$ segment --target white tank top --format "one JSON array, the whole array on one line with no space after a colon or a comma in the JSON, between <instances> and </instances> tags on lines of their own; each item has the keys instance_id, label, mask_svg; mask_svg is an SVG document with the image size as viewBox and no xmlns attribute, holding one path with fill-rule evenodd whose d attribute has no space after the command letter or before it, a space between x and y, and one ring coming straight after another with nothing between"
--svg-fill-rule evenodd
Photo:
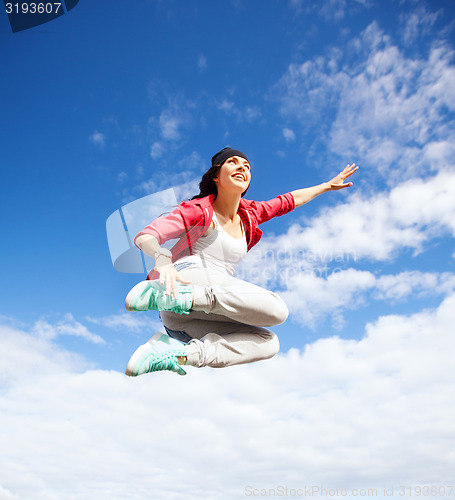
<instances>
[{"instance_id":1,"label":"white tank top","mask_svg":"<svg viewBox=\"0 0 455 500\"><path fill-rule=\"evenodd\" d=\"M206 236L200 237L192 246L193 255L183 257L174 263L178 271L186 263L195 264L204 267L209 267L214 268L219 271L226 272L230 275L234 274L235 267L247 253L247 247L246 234L243 222L241 222L242 238L238 239L228 234L221 226L217 218L215 213L213 213L213 221L216 227Z\"/></svg>"}]
</instances>

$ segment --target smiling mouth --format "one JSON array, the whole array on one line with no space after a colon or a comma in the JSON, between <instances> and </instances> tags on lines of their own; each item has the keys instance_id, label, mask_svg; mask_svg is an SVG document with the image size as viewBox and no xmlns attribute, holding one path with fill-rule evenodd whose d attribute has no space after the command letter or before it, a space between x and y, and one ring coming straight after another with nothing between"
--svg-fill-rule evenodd
<instances>
[{"instance_id":1,"label":"smiling mouth","mask_svg":"<svg viewBox=\"0 0 455 500\"><path fill-rule=\"evenodd\" d=\"M246 180L244 176L240 174L236 174L232 176L235 178L239 178L244 181Z\"/></svg>"}]
</instances>

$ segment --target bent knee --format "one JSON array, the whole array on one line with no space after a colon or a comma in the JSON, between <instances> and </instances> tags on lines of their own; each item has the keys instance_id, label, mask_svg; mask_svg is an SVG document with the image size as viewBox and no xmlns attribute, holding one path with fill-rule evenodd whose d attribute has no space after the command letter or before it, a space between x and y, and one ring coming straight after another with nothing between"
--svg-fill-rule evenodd
<instances>
[{"instance_id":1,"label":"bent knee","mask_svg":"<svg viewBox=\"0 0 455 500\"><path fill-rule=\"evenodd\" d=\"M273 306L269 312L272 321L271 325L278 325L284 323L288 317L289 313L288 307L282 299L278 295L274 293L275 299Z\"/></svg>"},{"instance_id":2,"label":"bent knee","mask_svg":"<svg viewBox=\"0 0 455 500\"><path fill-rule=\"evenodd\" d=\"M269 359L275 356L279 351L280 347L279 340L276 334L272 332L269 332L269 339L267 342L267 351L266 355L263 359Z\"/></svg>"}]
</instances>

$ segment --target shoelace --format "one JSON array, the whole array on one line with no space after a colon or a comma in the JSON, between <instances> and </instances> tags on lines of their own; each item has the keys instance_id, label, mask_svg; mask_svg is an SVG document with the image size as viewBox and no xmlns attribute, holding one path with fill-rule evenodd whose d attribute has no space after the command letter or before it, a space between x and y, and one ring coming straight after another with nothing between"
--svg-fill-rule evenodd
<instances>
[{"instance_id":1,"label":"shoelace","mask_svg":"<svg viewBox=\"0 0 455 500\"><path fill-rule=\"evenodd\" d=\"M185 292L180 292L178 300L175 300L172 294L168 296L164 291L159 291L150 295L154 295L154 301L155 301L154 305L158 310L158 297L160 300L160 305L165 305L165 307L172 308L173 311L179 314L189 314L186 308L186 304L184 298Z\"/></svg>"},{"instance_id":2,"label":"shoelace","mask_svg":"<svg viewBox=\"0 0 455 500\"><path fill-rule=\"evenodd\" d=\"M168 370L180 373L185 371L180 367L177 361L176 357L185 355L184 351L175 353L173 352L167 352L162 354L149 362L149 371L161 371Z\"/></svg>"},{"instance_id":3,"label":"shoelace","mask_svg":"<svg viewBox=\"0 0 455 500\"><path fill-rule=\"evenodd\" d=\"M143 306L137 309L136 305L145 299L149 310L171 310L181 315L184 314L189 314L187 303L185 299L186 291L180 291L179 297L177 300L171 295L167 296L165 290L158 290L151 288L145 288L142 292L140 297L135 301L135 310L143 310Z\"/></svg>"}]
</instances>

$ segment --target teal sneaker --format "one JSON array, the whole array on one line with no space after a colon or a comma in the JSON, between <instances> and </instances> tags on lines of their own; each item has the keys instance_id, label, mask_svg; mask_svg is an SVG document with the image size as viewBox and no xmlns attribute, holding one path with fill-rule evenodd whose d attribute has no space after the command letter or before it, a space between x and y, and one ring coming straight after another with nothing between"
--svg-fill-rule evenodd
<instances>
[{"instance_id":1,"label":"teal sneaker","mask_svg":"<svg viewBox=\"0 0 455 500\"><path fill-rule=\"evenodd\" d=\"M186 371L183 366L178 364L177 357L186 356L186 352L182 343L160 332L156 332L149 341L138 348L131 357L128 363L125 373L129 376L136 376L150 372L167 370L175 372L181 375L186 375Z\"/></svg>"},{"instance_id":2,"label":"teal sneaker","mask_svg":"<svg viewBox=\"0 0 455 500\"><path fill-rule=\"evenodd\" d=\"M178 296L177 301L172 293L166 296L166 287L155 280L145 280L134 286L128 294L125 301L125 306L128 311L143 311L150 310L171 311L180 314L189 314L192 305L193 295L192 285L177 284Z\"/></svg>"}]
</instances>

